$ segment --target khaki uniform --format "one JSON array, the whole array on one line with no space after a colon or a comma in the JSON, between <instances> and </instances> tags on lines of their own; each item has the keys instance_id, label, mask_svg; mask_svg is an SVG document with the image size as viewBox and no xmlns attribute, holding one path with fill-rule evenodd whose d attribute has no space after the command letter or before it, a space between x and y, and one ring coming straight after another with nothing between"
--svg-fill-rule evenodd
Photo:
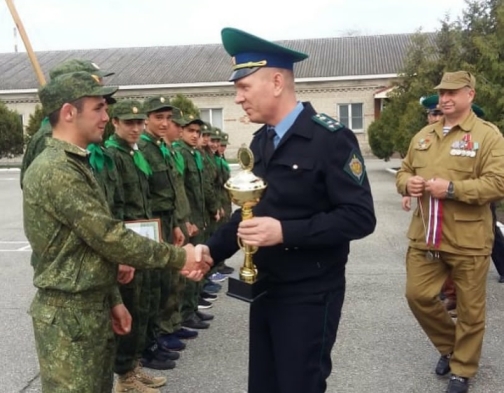
<instances>
[{"instance_id":1,"label":"khaki uniform","mask_svg":"<svg viewBox=\"0 0 504 393\"><path fill-rule=\"evenodd\" d=\"M425 127L413 139L396 178L397 190L403 195L407 195L406 186L409 178L418 174L426 180L437 177L452 181L454 185L454 199L442 199L442 229L440 246L435 250L426 244L426 232L429 216L429 194L425 193L420 200L423 212L418 207L414 212L407 235L410 241L407 257L407 276L406 295L411 310L430 339L442 355L453 353L450 363L452 373L465 377L472 377L476 373L480 356L485 325L486 278L494 237L490 202L500 199L504 196L504 139L493 124L483 121L472 112L462 123L443 137L443 123L439 122ZM458 295L457 308L458 320L455 325L437 297L451 270ZM432 261L428 259L426 253L429 249L439 252L439 258ZM464 146L463 140L471 142L472 146Z\"/></svg>"}]
</instances>

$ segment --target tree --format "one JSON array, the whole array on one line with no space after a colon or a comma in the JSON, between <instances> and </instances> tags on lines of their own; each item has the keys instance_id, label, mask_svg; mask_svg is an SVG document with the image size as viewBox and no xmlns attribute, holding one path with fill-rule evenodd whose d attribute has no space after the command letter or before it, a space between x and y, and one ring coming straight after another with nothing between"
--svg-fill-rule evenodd
<instances>
[{"instance_id":1,"label":"tree","mask_svg":"<svg viewBox=\"0 0 504 393\"><path fill-rule=\"evenodd\" d=\"M34 135L38 130L45 116L43 112L42 108L40 105L36 105L35 110L31 115L30 113L28 124L25 130L27 136L30 137Z\"/></svg>"},{"instance_id":2,"label":"tree","mask_svg":"<svg viewBox=\"0 0 504 393\"><path fill-rule=\"evenodd\" d=\"M0 101L0 157L8 157L19 154L22 154L23 150L23 127L20 115L17 112L9 110L5 104Z\"/></svg>"},{"instance_id":3,"label":"tree","mask_svg":"<svg viewBox=\"0 0 504 393\"><path fill-rule=\"evenodd\" d=\"M191 116L196 118L200 118L200 112L196 105L190 99L186 97L182 94L178 94L170 100L170 104L175 107L182 111L184 117Z\"/></svg>"}]
</instances>

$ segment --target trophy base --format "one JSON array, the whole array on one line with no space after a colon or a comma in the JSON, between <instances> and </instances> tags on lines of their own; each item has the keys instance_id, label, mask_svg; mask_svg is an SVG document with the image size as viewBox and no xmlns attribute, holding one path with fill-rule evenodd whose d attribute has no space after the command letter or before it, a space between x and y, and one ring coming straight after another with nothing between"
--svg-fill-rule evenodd
<instances>
[{"instance_id":1,"label":"trophy base","mask_svg":"<svg viewBox=\"0 0 504 393\"><path fill-rule=\"evenodd\" d=\"M266 293L268 285L268 281L266 277L261 277L263 278L257 280L253 283L248 283L239 279L239 273L235 273L228 278L228 290L225 294L229 296L246 302L251 303Z\"/></svg>"}]
</instances>

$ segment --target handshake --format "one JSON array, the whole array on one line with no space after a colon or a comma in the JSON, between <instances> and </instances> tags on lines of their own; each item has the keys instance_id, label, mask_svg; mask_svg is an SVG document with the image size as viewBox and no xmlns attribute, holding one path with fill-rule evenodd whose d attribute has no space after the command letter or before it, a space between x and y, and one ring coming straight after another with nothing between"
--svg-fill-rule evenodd
<instances>
[{"instance_id":1,"label":"handshake","mask_svg":"<svg viewBox=\"0 0 504 393\"><path fill-rule=\"evenodd\" d=\"M186 261L183 267L180 272L184 276L189 279L195 281L200 281L205 275L209 271L213 264L213 260L210 254L208 246L199 244L200 245L194 246L192 244L188 244L183 247L186 251Z\"/></svg>"}]
</instances>

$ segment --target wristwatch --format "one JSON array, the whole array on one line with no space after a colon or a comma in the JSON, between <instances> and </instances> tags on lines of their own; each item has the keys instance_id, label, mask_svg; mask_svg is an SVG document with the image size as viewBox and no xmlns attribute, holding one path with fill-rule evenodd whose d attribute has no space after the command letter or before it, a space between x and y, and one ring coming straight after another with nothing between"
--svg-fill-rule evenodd
<instances>
[{"instance_id":1,"label":"wristwatch","mask_svg":"<svg viewBox=\"0 0 504 393\"><path fill-rule=\"evenodd\" d=\"M454 186L453 182L450 181L447 189L446 196L447 199L454 199Z\"/></svg>"}]
</instances>

